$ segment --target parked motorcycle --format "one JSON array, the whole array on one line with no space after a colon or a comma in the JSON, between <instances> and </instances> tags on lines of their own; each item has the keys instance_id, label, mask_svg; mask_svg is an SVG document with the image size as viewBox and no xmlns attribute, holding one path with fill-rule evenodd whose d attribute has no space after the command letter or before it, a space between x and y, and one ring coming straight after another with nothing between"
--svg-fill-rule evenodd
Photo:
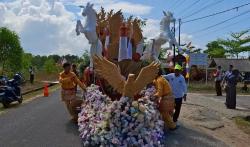
<instances>
[{"instance_id":1,"label":"parked motorcycle","mask_svg":"<svg viewBox=\"0 0 250 147\"><path fill-rule=\"evenodd\" d=\"M7 108L8 108L10 104L11 103L17 101L21 104L23 99L22 97L20 85L21 85L22 78L20 74L15 74L13 78L14 79L9 80L5 77L4 76L0 77L0 84L1 82L0 91L0 101L6 109Z\"/></svg>"}]
</instances>

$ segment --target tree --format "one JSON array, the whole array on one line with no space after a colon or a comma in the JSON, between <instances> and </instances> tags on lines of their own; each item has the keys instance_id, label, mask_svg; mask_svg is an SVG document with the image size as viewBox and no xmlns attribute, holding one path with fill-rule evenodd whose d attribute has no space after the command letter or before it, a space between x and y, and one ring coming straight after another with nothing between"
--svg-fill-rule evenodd
<instances>
[{"instance_id":1,"label":"tree","mask_svg":"<svg viewBox=\"0 0 250 147\"><path fill-rule=\"evenodd\" d=\"M81 56L82 61L79 66L79 68L80 74L79 72L80 76L81 78L86 67L88 67L90 63L90 57L88 56L90 56L88 51L86 49L85 51L82 56L82 58Z\"/></svg>"},{"instance_id":2,"label":"tree","mask_svg":"<svg viewBox=\"0 0 250 147\"><path fill-rule=\"evenodd\" d=\"M0 29L0 62L2 66L2 74L4 74L4 72L9 72L9 74L12 73L19 71L22 69L22 58L23 50L20 44L20 41L18 36L15 32L8 29L8 28L3 27L1 28Z\"/></svg>"},{"instance_id":3,"label":"tree","mask_svg":"<svg viewBox=\"0 0 250 147\"><path fill-rule=\"evenodd\" d=\"M74 63L75 64L80 62L80 58L78 56L74 55L71 55L69 54L62 57L64 58L69 62L73 64Z\"/></svg>"},{"instance_id":4,"label":"tree","mask_svg":"<svg viewBox=\"0 0 250 147\"><path fill-rule=\"evenodd\" d=\"M28 71L28 69L31 65L32 67L32 61L33 57L31 53L23 53L22 60L23 69L24 71Z\"/></svg>"},{"instance_id":5,"label":"tree","mask_svg":"<svg viewBox=\"0 0 250 147\"><path fill-rule=\"evenodd\" d=\"M168 49L161 48L160 51L159 55L159 59L163 59L166 58L167 50Z\"/></svg>"},{"instance_id":6,"label":"tree","mask_svg":"<svg viewBox=\"0 0 250 147\"><path fill-rule=\"evenodd\" d=\"M226 51L223 46L222 46L217 42L219 41L213 41L209 43L205 46L207 46L207 50L204 51L204 53L207 53L210 58L224 58L226 57L225 53L226 55Z\"/></svg>"},{"instance_id":7,"label":"tree","mask_svg":"<svg viewBox=\"0 0 250 147\"><path fill-rule=\"evenodd\" d=\"M219 39L218 41L222 46L226 48L226 50L230 55L235 56L236 56L238 60L238 58L240 53L248 51L250 51L250 36L248 35L249 31L250 30L247 30L236 33L231 33L230 38L223 40L225 39Z\"/></svg>"},{"instance_id":8,"label":"tree","mask_svg":"<svg viewBox=\"0 0 250 147\"><path fill-rule=\"evenodd\" d=\"M44 68L45 72L50 73L56 72L57 70L57 68L55 62L52 58L48 58L45 62L44 64Z\"/></svg>"},{"instance_id":9,"label":"tree","mask_svg":"<svg viewBox=\"0 0 250 147\"><path fill-rule=\"evenodd\" d=\"M57 64L60 60L62 58L58 55L49 55L48 58L52 58Z\"/></svg>"},{"instance_id":10,"label":"tree","mask_svg":"<svg viewBox=\"0 0 250 147\"><path fill-rule=\"evenodd\" d=\"M90 57L88 56L90 56L88 51L86 49L82 56L81 59L82 57L83 63L85 66L88 66L90 62Z\"/></svg>"},{"instance_id":11,"label":"tree","mask_svg":"<svg viewBox=\"0 0 250 147\"><path fill-rule=\"evenodd\" d=\"M44 64L48 58L47 56L43 56L37 55L38 56L34 56L32 59L32 64L34 67L35 65L38 70L39 70L43 68L44 68Z\"/></svg>"}]
</instances>

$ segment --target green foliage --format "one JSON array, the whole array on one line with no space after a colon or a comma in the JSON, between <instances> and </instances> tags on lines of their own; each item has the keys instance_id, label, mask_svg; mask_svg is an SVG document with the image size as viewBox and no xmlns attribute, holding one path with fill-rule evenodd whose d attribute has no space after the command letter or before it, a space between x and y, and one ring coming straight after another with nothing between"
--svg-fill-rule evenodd
<instances>
[{"instance_id":1,"label":"green foliage","mask_svg":"<svg viewBox=\"0 0 250 147\"><path fill-rule=\"evenodd\" d=\"M48 60L48 57L46 56L35 55L37 56L33 56L32 60L31 64L32 62L32 67L33 65L36 69L41 70L44 68L44 63L45 65L46 60Z\"/></svg>"},{"instance_id":2,"label":"green foliage","mask_svg":"<svg viewBox=\"0 0 250 147\"><path fill-rule=\"evenodd\" d=\"M239 54L243 52L250 51L250 44L249 46L250 40L250 35L248 35L249 31L250 30L247 30L236 33L231 33L230 38L224 39L220 39L219 38L218 43L224 47L225 47L227 53L228 53L233 56L236 56L238 59Z\"/></svg>"},{"instance_id":3,"label":"green foliage","mask_svg":"<svg viewBox=\"0 0 250 147\"><path fill-rule=\"evenodd\" d=\"M58 71L57 68L55 61L51 58L49 58L45 61L44 65L44 69L46 73L53 73Z\"/></svg>"},{"instance_id":4,"label":"green foliage","mask_svg":"<svg viewBox=\"0 0 250 147\"><path fill-rule=\"evenodd\" d=\"M226 51L223 46L222 46L217 42L219 41L213 41L209 43L208 42L207 47L208 49L203 52L206 53L207 53L210 58L222 58L226 57Z\"/></svg>"},{"instance_id":5,"label":"green foliage","mask_svg":"<svg viewBox=\"0 0 250 147\"><path fill-rule=\"evenodd\" d=\"M67 62L73 63L72 64L74 63L75 64L82 62L81 58L77 57L79 56L73 55L68 55L70 54L63 56L61 57L67 60Z\"/></svg>"},{"instance_id":6,"label":"green foliage","mask_svg":"<svg viewBox=\"0 0 250 147\"><path fill-rule=\"evenodd\" d=\"M48 58L52 58L57 64L61 59L61 56L57 55L49 55Z\"/></svg>"},{"instance_id":7,"label":"green foliage","mask_svg":"<svg viewBox=\"0 0 250 147\"><path fill-rule=\"evenodd\" d=\"M162 48L161 47L159 55L159 59L164 59L167 53L167 50Z\"/></svg>"},{"instance_id":8,"label":"green foliage","mask_svg":"<svg viewBox=\"0 0 250 147\"><path fill-rule=\"evenodd\" d=\"M79 72L80 76L81 77L82 77L84 70L87 66L89 66L90 61L89 54L89 53L86 49L81 58L81 60L82 60L79 67L80 74Z\"/></svg>"},{"instance_id":9,"label":"green foliage","mask_svg":"<svg viewBox=\"0 0 250 147\"><path fill-rule=\"evenodd\" d=\"M81 59L82 57L82 63L86 66L88 66L90 62L90 60L89 56L90 56L88 51L86 49L82 56Z\"/></svg>"},{"instance_id":10,"label":"green foliage","mask_svg":"<svg viewBox=\"0 0 250 147\"><path fill-rule=\"evenodd\" d=\"M22 60L23 69L26 70L28 70L29 67L32 66L32 61L33 57L31 53L23 53Z\"/></svg>"},{"instance_id":11,"label":"green foliage","mask_svg":"<svg viewBox=\"0 0 250 147\"><path fill-rule=\"evenodd\" d=\"M21 70L22 68L22 59L23 50L20 44L19 38L17 34L13 31L12 31L7 28L4 27L0 28L0 61L2 68L2 74L8 73L6 74L12 74Z\"/></svg>"}]
</instances>

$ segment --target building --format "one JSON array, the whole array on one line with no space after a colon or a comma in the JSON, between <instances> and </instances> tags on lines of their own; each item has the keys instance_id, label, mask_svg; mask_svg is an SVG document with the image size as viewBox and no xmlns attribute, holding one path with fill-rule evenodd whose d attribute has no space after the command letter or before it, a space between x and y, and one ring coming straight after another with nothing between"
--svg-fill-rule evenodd
<instances>
[{"instance_id":1,"label":"building","mask_svg":"<svg viewBox=\"0 0 250 147\"><path fill-rule=\"evenodd\" d=\"M235 69L237 69L241 72L250 72L250 60L248 59L234 59L218 58L213 58L215 59L210 59L208 62L209 68L215 68L217 66L221 66L224 71L228 70L229 65L233 65Z\"/></svg>"}]
</instances>

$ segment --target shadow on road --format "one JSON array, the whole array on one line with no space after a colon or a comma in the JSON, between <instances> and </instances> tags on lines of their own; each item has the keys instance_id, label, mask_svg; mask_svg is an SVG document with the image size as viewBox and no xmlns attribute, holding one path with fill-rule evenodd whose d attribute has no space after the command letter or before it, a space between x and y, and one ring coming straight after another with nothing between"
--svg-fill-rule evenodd
<instances>
[{"instance_id":1,"label":"shadow on road","mask_svg":"<svg viewBox=\"0 0 250 147\"><path fill-rule=\"evenodd\" d=\"M67 126L65 128L67 133L73 134L78 137L79 135L78 129L78 125L70 121L68 121L65 125Z\"/></svg>"},{"instance_id":2,"label":"shadow on road","mask_svg":"<svg viewBox=\"0 0 250 147\"><path fill-rule=\"evenodd\" d=\"M168 131L166 138L166 146L171 147L209 147L213 147L218 146L223 147L228 146L224 143L210 136L206 135L203 133L190 128L184 127L186 126L181 125L176 131Z\"/></svg>"}]
</instances>

